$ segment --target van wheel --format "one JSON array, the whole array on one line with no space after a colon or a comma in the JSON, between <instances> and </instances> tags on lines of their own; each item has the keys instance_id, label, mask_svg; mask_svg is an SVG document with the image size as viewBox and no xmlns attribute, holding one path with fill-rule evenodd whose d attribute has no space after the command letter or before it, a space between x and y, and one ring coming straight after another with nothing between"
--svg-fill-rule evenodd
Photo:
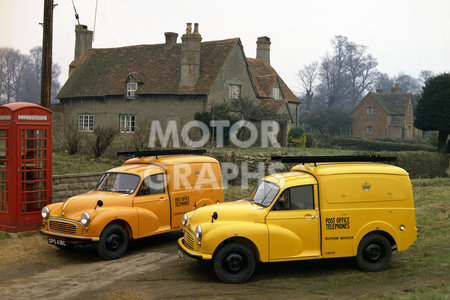
<instances>
[{"instance_id":1,"label":"van wheel","mask_svg":"<svg viewBox=\"0 0 450 300\"><path fill-rule=\"evenodd\" d=\"M218 252L213 262L215 275L222 281L226 283L242 283L248 280L253 274L255 267L255 255L245 246L238 243L229 243L222 247Z\"/></svg>"},{"instance_id":2,"label":"van wheel","mask_svg":"<svg viewBox=\"0 0 450 300\"><path fill-rule=\"evenodd\" d=\"M118 224L111 224L106 227L103 231L100 237L100 240L97 245L97 250L100 256L107 260L111 260L116 259L122 256L126 252L128 244L128 236L127 232L124 227Z\"/></svg>"},{"instance_id":3,"label":"van wheel","mask_svg":"<svg viewBox=\"0 0 450 300\"><path fill-rule=\"evenodd\" d=\"M387 239L383 236L379 234L369 234L363 238L358 247L358 250L356 258L358 264L361 269L365 271L374 272L380 271L386 269L391 259L392 255L392 249L391 245Z\"/></svg>"}]
</instances>

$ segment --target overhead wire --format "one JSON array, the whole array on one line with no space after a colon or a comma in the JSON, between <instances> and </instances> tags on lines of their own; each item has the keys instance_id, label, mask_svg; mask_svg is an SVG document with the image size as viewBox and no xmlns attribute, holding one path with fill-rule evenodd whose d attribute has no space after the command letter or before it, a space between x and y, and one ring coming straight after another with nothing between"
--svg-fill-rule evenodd
<instances>
[{"instance_id":1,"label":"overhead wire","mask_svg":"<svg viewBox=\"0 0 450 300\"><path fill-rule=\"evenodd\" d=\"M95 10L94 19L93 35L93 41L95 37L95 35L96 24L97 12L98 0L96 0Z\"/></svg>"},{"instance_id":2,"label":"overhead wire","mask_svg":"<svg viewBox=\"0 0 450 300\"><path fill-rule=\"evenodd\" d=\"M78 23L78 25L80 25L79 16L78 14L73 0L72 1L72 2L75 14L75 17Z\"/></svg>"}]
</instances>

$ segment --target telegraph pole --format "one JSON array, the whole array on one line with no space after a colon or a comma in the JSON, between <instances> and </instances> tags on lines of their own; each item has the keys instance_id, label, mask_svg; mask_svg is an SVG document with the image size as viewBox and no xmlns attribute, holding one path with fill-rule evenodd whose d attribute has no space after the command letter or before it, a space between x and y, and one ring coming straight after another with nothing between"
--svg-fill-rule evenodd
<instances>
[{"instance_id":1,"label":"telegraph pole","mask_svg":"<svg viewBox=\"0 0 450 300\"><path fill-rule=\"evenodd\" d=\"M44 0L44 13L43 32L42 55L42 63L41 67L42 71L41 76L41 92L40 97L41 106L48 108L50 108L51 100L51 88L52 66L52 46L53 12L54 5L53 4L53 0Z\"/></svg>"}]
</instances>

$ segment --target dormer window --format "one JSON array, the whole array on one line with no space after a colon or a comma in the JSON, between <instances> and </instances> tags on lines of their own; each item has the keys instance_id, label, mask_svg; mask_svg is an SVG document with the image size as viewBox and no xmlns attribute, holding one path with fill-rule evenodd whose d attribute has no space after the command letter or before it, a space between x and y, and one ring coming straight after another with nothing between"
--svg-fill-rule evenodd
<instances>
[{"instance_id":1,"label":"dormer window","mask_svg":"<svg viewBox=\"0 0 450 300\"><path fill-rule=\"evenodd\" d=\"M273 87L272 90L272 98L277 99L281 99L280 94L280 89L277 87Z\"/></svg>"},{"instance_id":2,"label":"dormer window","mask_svg":"<svg viewBox=\"0 0 450 300\"><path fill-rule=\"evenodd\" d=\"M138 82L130 72L125 82L127 87L126 95L126 99L135 99L135 93L138 87Z\"/></svg>"},{"instance_id":3,"label":"dormer window","mask_svg":"<svg viewBox=\"0 0 450 300\"><path fill-rule=\"evenodd\" d=\"M135 99L135 91L137 90L137 86L138 86L137 82L128 82L127 85L127 99Z\"/></svg>"}]
</instances>

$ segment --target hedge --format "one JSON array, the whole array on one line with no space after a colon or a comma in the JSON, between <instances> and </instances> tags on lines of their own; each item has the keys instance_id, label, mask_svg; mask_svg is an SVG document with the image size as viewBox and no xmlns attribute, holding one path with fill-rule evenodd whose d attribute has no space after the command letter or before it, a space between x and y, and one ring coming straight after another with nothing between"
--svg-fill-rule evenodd
<instances>
[{"instance_id":1,"label":"hedge","mask_svg":"<svg viewBox=\"0 0 450 300\"><path fill-rule=\"evenodd\" d=\"M406 170L409 174L411 178L418 179L425 178L446 177L448 176L447 172L449 165L450 155L446 154L419 151L417 152L402 152L386 153L382 153L382 155L397 156L397 161L392 164L402 168Z\"/></svg>"},{"instance_id":2,"label":"hedge","mask_svg":"<svg viewBox=\"0 0 450 300\"><path fill-rule=\"evenodd\" d=\"M436 151L436 148L429 145L410 143L412 142L390 142L386 141L372 140L356 138L347 138L338 137L332 138L329 142L329 147L333 148L348 149L352 150L369 151L428 151L432 152Z\"/></svg>"}]
</instances>

